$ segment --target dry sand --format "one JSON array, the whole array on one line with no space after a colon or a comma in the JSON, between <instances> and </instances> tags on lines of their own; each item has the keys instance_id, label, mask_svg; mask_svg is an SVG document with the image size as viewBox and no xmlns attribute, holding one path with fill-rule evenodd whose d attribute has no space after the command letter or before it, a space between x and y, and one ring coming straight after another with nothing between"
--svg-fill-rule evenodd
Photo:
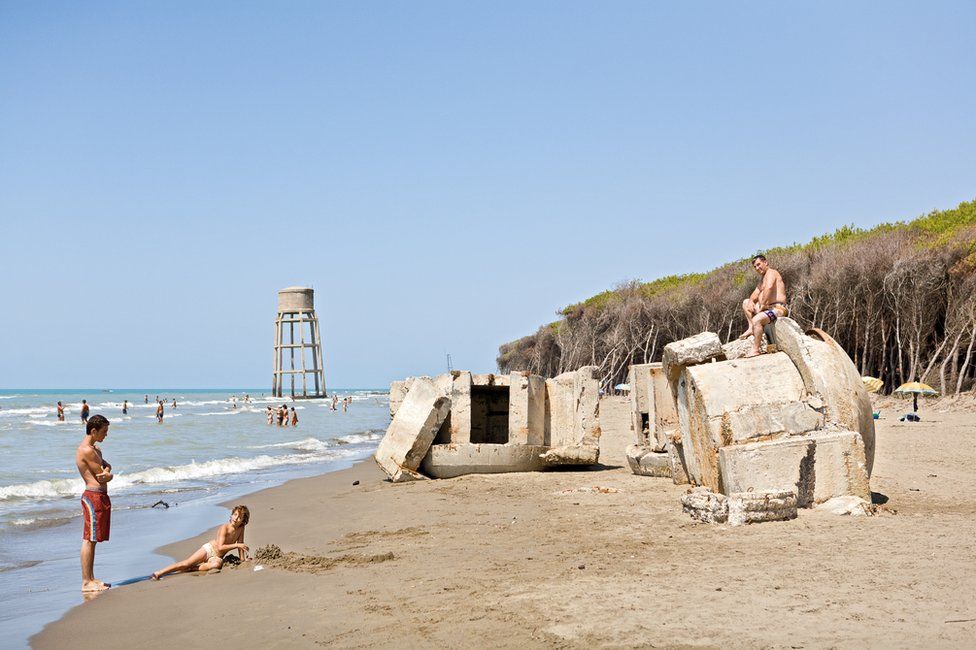
<instances>
[{"instance_id":1,"label":"dry sand","mask_svg":"<svg viewBox=\"0 0 976 650\"><path fill-rule=\"evenodd\" d=\"M395 485L386 482L371 461L342 472L293 482L246 498L253 517L246 536L252 549L275 543L283 554L263 560L265 570L253 572L254 562L213 575L185 575L114 589L76 608L31 640L36 648L231 647L418 647L567 647L592 646L973 647L976 636L976 415L970 412L925 413L922 424L899 424L891 410L879 424L873 489L885 503L877 516L855 518L802 509L797 520L733 528L694 523L680 511L679 496L685 491L668 480L633 476L624 466L587 471L479 476ZM206 540L204 536L163 549L181 558ZM576 491L596 486L617 489L603 492ZM620 450L620 441L608 441L608 449Z\"/></svg>"}]
</instances>

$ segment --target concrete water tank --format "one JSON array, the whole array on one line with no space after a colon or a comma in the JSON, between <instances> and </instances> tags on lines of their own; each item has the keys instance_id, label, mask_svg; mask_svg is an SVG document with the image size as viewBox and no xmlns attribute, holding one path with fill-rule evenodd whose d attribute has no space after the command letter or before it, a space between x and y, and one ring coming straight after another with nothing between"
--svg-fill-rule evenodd
<instances>
[{"instance_id":1,"label":"concrete water tank","mask_svg":"<svg viewBox=\"0 0 976 650\"><path fill-rule=\"evenodd\" d=\"M314 309L314 291L312 288L300 287L295 286L283 289L278 292L278 313L294 313L300 311L310 311Z\"/></svg>"}]
</instances>

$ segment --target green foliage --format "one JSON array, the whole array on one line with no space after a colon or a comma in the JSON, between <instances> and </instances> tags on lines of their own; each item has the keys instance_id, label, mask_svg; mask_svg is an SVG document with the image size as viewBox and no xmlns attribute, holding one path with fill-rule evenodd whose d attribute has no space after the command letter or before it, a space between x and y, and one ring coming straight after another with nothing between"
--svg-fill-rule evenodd
<instances>
[{"instance_id":1,"label":"green foliage","mask_svg":"<svg viewBox=\"0 0 976 650\"><path fill-rule=\"evenodd\" d=\"M840 247L872 237L883 236L899 230L908 230L920 234L919 246L942 246L961 229L976 225L976 200L962 203L955 209L935 211L908 222L883 223L869 229L863 229L853 225L845 225L830 233L816 237L804 244L796 243L767 250L764 254L774 259L778 256L800 252L813 252L829 248ZM675 291L699 285L719 272L729 267L740 267L748 263L751 256L722 266L709 272L667 276L639 285L639 291L646 297L665 295ZM579 303L567 306L558 313L565 317L579 315L586 311L601 311L619 296L619 290L606 290ZM750 270L743 268L734 272L733 283L738 286L751 282L753 278Z\"/></svg>"},{"instance_id":2,"label":"green foliage","mask_svg":"<svg viewBox=\"0 0 976 650\"><path fill-rule=\"evenodd\" d=\"M950 235L961 228L968 226L976 225L976 201L960 203L956 209L941 211L934 211L907 224L909 226L921 230L927 234L943 236Z\"/></svg>"},{"instance_id":3,"label":"green foliage","mask_svg":"<svg viewBox=\"0 0 976 650\"><path fill-rule=\"evenodd\" d=\"M667 276L653 281L641 284L639 290L646 297L651 297L680 289L699 285L708 277L709 273L691 273L691 274Z\"/></svg>"}]
</instances>

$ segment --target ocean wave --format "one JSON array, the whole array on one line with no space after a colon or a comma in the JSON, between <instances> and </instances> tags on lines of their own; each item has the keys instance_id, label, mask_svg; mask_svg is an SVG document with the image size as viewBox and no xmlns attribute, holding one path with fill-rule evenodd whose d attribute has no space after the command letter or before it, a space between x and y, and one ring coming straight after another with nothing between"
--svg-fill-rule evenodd
<instances>
[{"instance_id":1,"label":"ocean wave","mask_svg":"<svg viewBox=\"0 0 976 650\"><path fill-rule=\"evenodd\" d=\"M284 442L265 445L251 446L250 449L261 449L284 448L296 449L296 450L313 452L326 450L330 448L329 443L320 440L313 437L311 437L301 440Z\"/></svg>"},{"instance_id":2,"label":"ocean wave","mask_svg":"<svg viewBox=\"0 0 976 650\"><path fill-rule=\"evenodd\" d=\"M43 407L28 407L5 409L0 409L0 417L15 417L35 415L46 415L56 413L56 407L45 406Z\"/></svg>"},{"instance_id":3,"label":"ocean wave","mask_svg":"<svg viewBox=\"0 0 976 650\"><path fill-rule=\"evenodd\" d=\"M373 441L381 439L385 432L379 431L368 431L339 437L335 439L346 444L354 444Z\"/></svg>"},{"instance_id":4,"label":"ocean wave","mask_svg":"<svg viewBox=\"0 0 976 650\"><path fill-rule=\"evenodd\" d=\"M20 518L11 520L9 523L15 530L24 531L36 530L46 528L56 527L70 521L78 515L71 515L66 517L32 518Z\"/></svg>"},{"instance_id":5,"label":"ocean wave","mask_svg":"<svg viewBox=\"0 0 976 650\"><path fill-rule=\"evenodd\" d=\"M182 417L182 414L178 413L164 413L164 419L166 419L178 417ZM153 414L154 415L142 416L148 419L155 419L157 415Z\"/></svg>"},{"instance_id":6,"label":"ocean wave","mask_svg":"<svg viewBox=\"0 0 976 650\"><path fill-rule=\"evenodd\" d=\"M229 410L231 411L213 412L207 412L194 414L200 416L220 416L235 415L245 411L239 410Z\"/></svg>"},{"instance_id":7,"label":"ocean wave","mask_svg":"<svg viewBox=\"0 0 976 650\"><path fill-rule=\"evenodd\" d=\"M176 466L151 468L130 474L117 473L110 485L113 491L123 490L129 487L148 484L175 483L186 480L205 479L228 474L235 474L265 469L277 466L318 462L334 459L346 455L340 452L323 450L314 454L292 454L277 456L263 455L251 458L232 457ZM84 489L83 480L78 479L65 479L43 480L30 483L0 487L0 501L15 499L45 499L80 496Z\"/></svg>"}]
</instances>

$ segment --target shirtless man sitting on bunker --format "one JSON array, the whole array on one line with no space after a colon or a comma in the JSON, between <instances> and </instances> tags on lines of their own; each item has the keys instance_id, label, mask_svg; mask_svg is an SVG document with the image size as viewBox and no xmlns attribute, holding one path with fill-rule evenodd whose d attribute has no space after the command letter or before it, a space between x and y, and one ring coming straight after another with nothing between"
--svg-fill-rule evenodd
<instances>
[{"instance_id":1,"label":"shirtless man sitting on bunker","mask_svg":"<svg viewBox=\"0 0 976 650\"><path fill-rule=\"evenodd\" d=\"M784 280L779 272L769 267L769 263L764 255L758 254L752 260L753 269L762 277L749 298L743 301L742 306L749 328L738 338L745 339L752 335L753 339L752 349L745 356L746 358L758 356L761 352L760 347L765 325L773 322L778 318L788 316L789 312L786 300L786 292Z\"/></svg>"},{"instance_id":2,"label":"shirtless man sitting on bunker","mask_svg":"<svg viewBox=\"0 0 976 650\"><path fill-rule=\"evenodd\" d=\"M217 530L215 538L205 544L183 561L171 565L152 574L152 579L157 580L166 575L172 573L191 571L205 571L222 568L224 555L230 551L237 550L241 561L245 561L248 548L244 542L245 527L249 520L249 511L246 505L237 505L232 510L229 522L220 526Z\"/></svg>"}]
</instances>

